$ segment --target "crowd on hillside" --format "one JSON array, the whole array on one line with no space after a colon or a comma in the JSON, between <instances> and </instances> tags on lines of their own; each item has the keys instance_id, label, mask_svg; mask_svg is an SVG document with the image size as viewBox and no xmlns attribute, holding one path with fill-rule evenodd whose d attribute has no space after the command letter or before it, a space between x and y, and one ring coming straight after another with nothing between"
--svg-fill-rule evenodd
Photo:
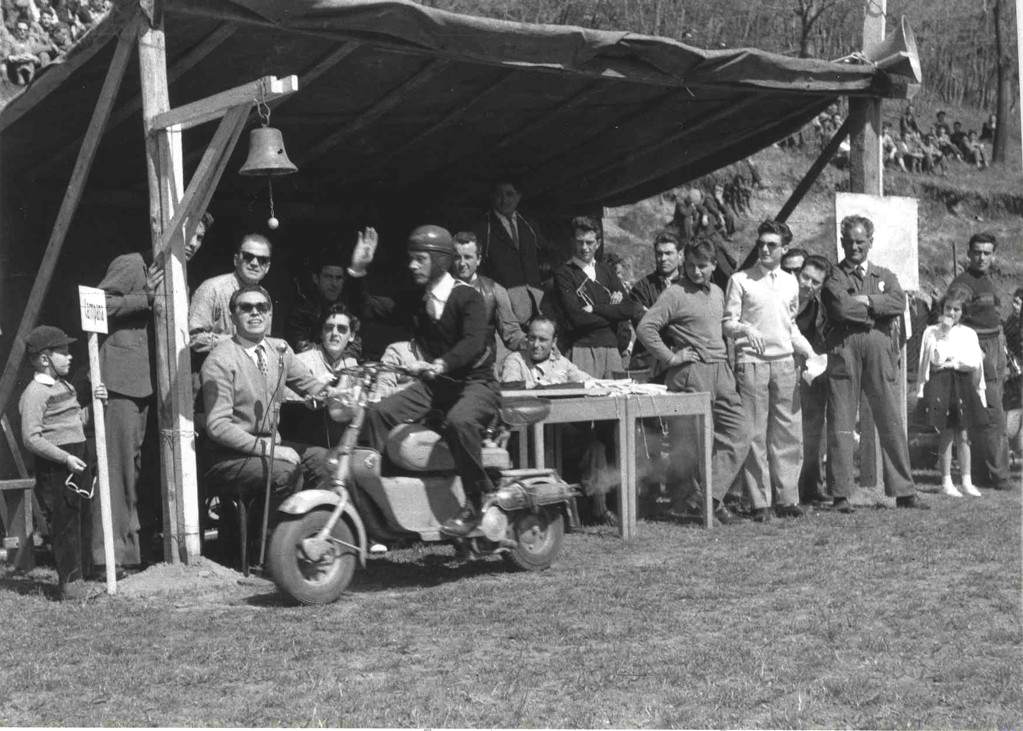
<instances>
[{"instance_id":1,"label":"crowd on hillside","mask_svg":"<svg viewBox=\"0 0 1023 731\"><path fill-rule=\"evenodd\" d=\"M946 111L937 111L935 121L929 125L918 121L912 104L907 104L900 117L897 135L889 121L882 124L881 141L884 166L910 173L928 173L946 175L952 162L984 169L989 165L988 145L992 144L997 123L997 116L991 113L982 124L979 132L975 129L965 129L961 121L948 122ZM780 143L781 148L813 145L823 150L831 141L844 122L838 103L833 103L823 112L816 116L808 126ZM849 139L845 136L835 153L833 162L841 166L847 165L850 149Z\"/></svg>"},{"instance_id":2,"label":"crowd on hillside","mask_svg":"<svg viewBox=\"0 0 1023 731\"><path fill-rule=\"evenodd\" d=\"M207 497L258 499L270 483L275 505L294 489L322 484L326 451L339 434L321 410L324 402L345 392L344 370L366 356L405 367L418 378L393 378L365 416L363 439L382 452L391 427L442 412L440 430L462 480L466 503L440 527L451 538L466 537L479 526L481 497L494 488L481 456L483 433L496 414L501 387L530 388L639 375L672 391L711 393L714 436L710 485L698 485L698 440L686 420L667 421L650 442L649 459L662 462L669 519L692 520L703 489L711 490L719 523L801 518L807 504L852 513L857 409L866 397L880 436L885 487L900 508L926 508L914 485L896 379L907 299L896 276L870 259L875 223L857 215L841 221L842 261L834 263L795 247L793 233L785 223L766 219L757 229L752 264L738 270L719 241L728 219L695 189L683 191L674 223L653 236L654 270L630 284L623 281L595 219L571 218L572 258L560 260L537 224L517 210L522 195L515 181L496 182L488 211L455 235L439 225L418 226L405 239L407 287L395 285L395 276L369 277L380 238L372 227L359 231L351 254L329 246L308 268L309 290L287 313L274 313L275 298L262 286L275 254L271 240L254 232L237 240L232 270L203 281L190 296L189 324L201 437L202 482ZM23 443L36 456L37 494L47 514L63 596L87 595L93 565L104 560L84 427L89 394L104 400L116 561L119 568L134 568L153 558L146 550L162 526L159 486L140 482L142 445L160 437L146 426L153 399L152 316L164 272L145 252L117 256L98 285L106 292L110 334L101 343L102 384L74 386L69 379L71 338L55 326L38 326L25 341L35 374L20 400ZM1022 290L1004 326L998 292L989 275L999 242L989 233L977 233L968 242L969 269L951 283L922 338L917 388L921 420L941 433L942 491L948 496L981 495L979 488L1010 489L1003 388L1007 363L1020 364ZM583 511L594 522L616 522L606 497L608 486L582 473ZM614 460L606 430L583 424L565 445ZM379 353L364 353L360 333L390 322L405 333ZM307 402L309 417L278 426L270 416L284 393ZM186 260L195 256L214 220L206 213L185 249ZM959 486L952 481L952 442L958 442Z\"/></svg>"},{"instance_id":3,"label":"crowd on hillside","mask_svg":"<svg viewBox=\"0 0 1023 731\"><path fill-rule=\"evenodd\" d=\"M110 12L111 0L1 0L2 22L0 26L0 58L3 64L3 81L18 85L28 85L39 69L61 57L91 28Z\"/></svg>"},{"instance_id":4,"label":"crowd on hillside","mask_svg":"<svg viewBox=\"0 0 1023 731\"><path fill-rule=\"evenodd\" d=\"M950 163L955 162L983 169L989 166L989 157L985 142L989 144L993 142L997 121L996 114L991 114L981 126L980 133L975 129L964 129L961 121L955 121L949 124L946 111L937 111L935 121L929 125L918 122L912 104L907 104L899 121L899 135L895 136L890 123L884 123L882 134L882 147L885 164L907 172L921 172L947 174Z\"/></svg>"}]
</instances>

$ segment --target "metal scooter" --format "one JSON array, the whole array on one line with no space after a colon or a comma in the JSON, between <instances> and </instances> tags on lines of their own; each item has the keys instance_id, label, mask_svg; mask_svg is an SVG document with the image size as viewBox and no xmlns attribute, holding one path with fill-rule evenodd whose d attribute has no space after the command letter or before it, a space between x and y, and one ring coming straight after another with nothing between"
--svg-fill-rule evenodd
<instances>
[{"instance_id":1,"label":"metal scooter","mask_svg":"<svg viewBox=\"0 0 1023 731\"><path fill-rule=\"evenodd\" d=\"M461 555L480 556L500 554L517 569L538 571L550 567L559 556L565 531L578 528L577 487L564 482L554 469L512 469L507 444L512 429L541 421L549 414L550 402L539 398L518 398L501 403L498 425L484 439L483 461L497 488L483 497L481 526L464 539L452 539L440 533L440 524L458 512L465 496L450 453L440 434L422 424L400 424L390 432L384 453L356 445L368 405L375 400L380 375L387 370L412 375L405 370L371 362L342 372L356 385L348 398L327 404L332 420L348 423L339 444L330 452L327 461L332 488L303 490L291 496L279 507L279 521L271 537L268 560L271 576L279 589L302 604L325 604L337 600L351 582L358 564L365 567L369 544L377 542L396 548L419 543L454 543Z\"/></svg>"}]
</instances>

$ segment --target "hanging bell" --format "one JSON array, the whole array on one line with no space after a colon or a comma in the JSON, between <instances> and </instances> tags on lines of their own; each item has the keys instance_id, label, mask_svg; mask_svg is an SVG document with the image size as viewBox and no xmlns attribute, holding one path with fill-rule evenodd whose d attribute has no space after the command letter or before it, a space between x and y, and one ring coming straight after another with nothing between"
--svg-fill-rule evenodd
<instances>
[{"instance_id":1,"label":"hanging bell","mask_svg":"<svg viewBox=\"0 0 1023 731\"><path fill-rule=\"evenodd\" d=\"M279 176L293 174L299 169L289 158L285 149L282 134L279 129L270 127L258 127L251 130L250 134L248 155L245 162L238 172L242 175L253 176Z\"/></svg>"}]
</instances>

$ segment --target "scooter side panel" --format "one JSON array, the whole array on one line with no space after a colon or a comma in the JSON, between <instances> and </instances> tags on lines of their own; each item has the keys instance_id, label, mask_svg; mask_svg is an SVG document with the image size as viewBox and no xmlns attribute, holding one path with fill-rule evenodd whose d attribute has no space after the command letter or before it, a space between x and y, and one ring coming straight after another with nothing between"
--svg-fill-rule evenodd
<instances>
[{"instance_id":1,"label":"scooter side panel","mask_svg":"<svg viewBox=\"0 0 1023 731\"><path fill-rule=\"evenodd\" d=\"M459 477L452 475L383 476L380 472L380 455L375 450L357 449L353 455L352 466L352 476L358 487L378 505L389 523L404 530L419 533L424 540L436 540L439 536L439 527L443 522L457 513L465 499Z\"/></svg>"}]
</instances>

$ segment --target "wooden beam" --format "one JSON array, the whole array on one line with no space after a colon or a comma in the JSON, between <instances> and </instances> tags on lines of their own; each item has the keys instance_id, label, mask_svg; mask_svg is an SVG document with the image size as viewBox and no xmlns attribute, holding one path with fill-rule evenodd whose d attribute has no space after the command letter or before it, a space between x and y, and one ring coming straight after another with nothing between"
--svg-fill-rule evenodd
<instances>
[{"instance_id":1,"label":"wooden beam","mask_svg":"<svg viewBox=\"0 0 1023 731\"><path fill-rule=\"evenodd\" d=\"M257 80L157 114L148 121L146 129L148 135L157 130L174 127L183 130L217 119L225 115L231 108L243 105L249 108L258 101L268 102L281 97L292 94L298 90L298 76L292 75L282 78L267 76Z\"/></svg>"},{"instance_id":2,"label":"wooden beam","mask_svg":"<svg viewBox=\"0 0 1023 731\"><path fill-rule=\"evenodd\" d=\"M29 474L23 455L16 439L15 438L6 413L0 413L0 427L2 429L6 443L14 461L16 469L20 477L27 478Z\"/></svg>"},{"instance_id":3,"label":"wooden beam","mask_svg":"<svg viewBox=\"0 0 1023 731\"><path fill-rule=\"evenodd\" d=\"M104 81L50 236L31 289L0 380L0 412L6 410L25 351L24 339L36 323L47 293L71 223L76 212L98 148L128 63L139 21L136 15L122 31Z\"/></svg>"},{"instance_id":4,"label":"wooden beam","mask_svg":"<svg viewBox=\"0 0 1023 731\"><path fill-rule=\"evenodd\" d=\"M505 85L513 76L512 71L504 71L497 80L489 84L487 89L475 92L471 99L464 103L460 102L438 120L404 142L386 153L383 157L378 159L378 165L381 167L419 144L425 139L485 104L506 93Z\"/></svg>"},{"instance_id":5,"label":"wooden beam","mask_svg":"<svg viewBox=\"0 0 1023 731\"><path fill-rule=\"evenodd\" d=\"M605 92L608 87L602 84L591 84L552 109L541 111L539 116L492 144L487 144L478 148L469 148L462 154L450 157L445 160L445 167L450 168L456 165L462 160L482 154L490 155L536 135L539 130L557 123L557 116L580 107ZM406 181L406 185L411 185L430 176L433 171L423 171L421 174Z\"/></svg>"},{"instance_id":6,"label":"wooden beam","mask_svg":"<svg viewBox=\"0 0 1023 731\"><path fill-rule=\"evenodd\" d=\"M172 249L172 238L179 237L185 242L189 241L194 235L202 215L205 211L247 120L251 105L245 104L229 110L220 123L181 199L170 223L164 229L155 250L165 255Z\"/></svg>"},{"instance_id":7,"label":"wooden beam","mask_svg":"<svg viewBox=\"0 0 1023 731\"><path fill-rule=\"evenodd\" d=\"M398 86L390 91L361 113L348 124L333 132L300 155L298 159L300 165L317 158L333 148L343 140L370 125L395 108L409 95L414 93L428 82L432 80L448 66L449 62L442 59L431 59L418 71Z\"/></svg>"},{"instance_id":8,"label":"wooden beam","mask_svg":"<svg viewBox=\"0 0 1023 731\"><path fill-rule=\"evenodd\" d=\"M167 73L168 83L175 81L196 66L233 35L238 29L237 24L223 23L169 67ZM37 178L43 178L80 146L81 139L77 139L62 148L41 163L32 173ZM139 111L142 106L142 94L137 94L112 112L107 129L114 129Z\"/></svg>"},{"instance_id":9,"label":"wooden beam","mask_svg":"<svg viewBox=\"0 0 1023 731\"><path fill-rule=\"evenodd\" d=\"M722 120L735 113L761 102L761 97L755 94L739 102L727 101L689 126L681 122L679 131L660 138L655 144L611 161L594 170L581 170L577 167L571 169L563 168L561 176L545 176L541 179L540 174L531 175L531 180L535 180L535 184L526 183L525 188L538 193L558 187L571 178L595 178L609 174L622 165L626 165L644 156L649 156L673 145L680 139L717 124ZM643 117L644 112L636 116Z\"/></svg>"},{"instance_id":10,"label":"wooden beam","mask_svg":"<svg viewBox=\"0 0 1023 731\"><path fill-rule=\"evenodd\" d=\"M398 145L386 151L376 158L374 164L377 170L382 170L393 161L409 151L414 149L426 139L440 130L450 126L456 121L506 93L505 85L513 76L512 71L504 71L494 82L489 82L486 88L481 90L474 90L470 99L464 103L459 101L438 120ZM321 180L328 185L338 180L351 178L351 171L346 170L336 174L329 174Z\"/></svg>"},{"instance_id":11,"label":"wooden beam","mask_svg":"<svg viewBox=\"0 0 1023 731\"><path fill-rule=\"evenodd\" d=\"M338 48L324 56L321 60L300 74L299 82L302 89L306 89L322 76L332 69L343 60L351 55L361 47L361 43L354 41L348 41L341 44ZM285 101L289 97L282 97L270 105L275 106Z\"/></svg>"},{"instance_id":12,"label":"wooden beam","mask_svg":"<svg viewBox=\"0 0 1023 731\"><path fill-rule=\"evenodd\" d=\"M775 217L776 221L785 222L805 196L826 166L838 151L841 144L848 136L853 124L853 119L850 115L843 122L804 176L797 185L793 192Z\"/></svg>"}]
</instances>

